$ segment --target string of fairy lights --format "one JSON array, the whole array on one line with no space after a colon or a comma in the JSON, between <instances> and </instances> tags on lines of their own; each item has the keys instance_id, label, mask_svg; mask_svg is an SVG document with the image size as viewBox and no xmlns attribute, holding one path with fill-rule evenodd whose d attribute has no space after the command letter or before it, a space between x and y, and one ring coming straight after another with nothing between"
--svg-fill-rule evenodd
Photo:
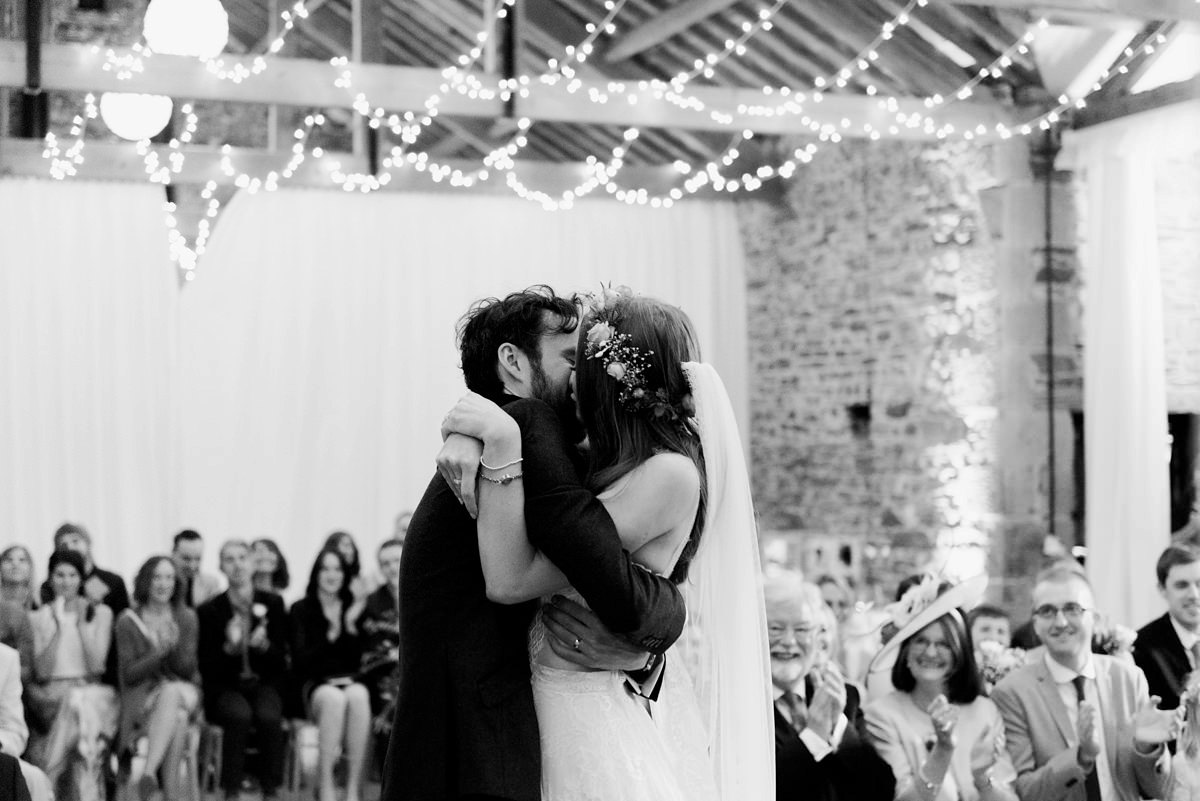
<instances>
[{"instance_id":1,"label":"string of fairy lights","mask_svg":"<svg viewBox=\"0 0 1200 801\"><path fill-rule=\"evenodd\" d=\"M704 189L725 193L754 192L770 179L791 177L799 167L812 161L822 144L840 142L845 135L861 134L874 140L915 130L940 140L956 138L966 141L1002 140L1052 128L1071 108L1084 108L1087 95L1099 90L1142 54L1149 54L1166 41L1164 24L1141 47L1130 48L1078 98L1060 96L1052 108L1021 124L998 123L959 130L931 114L972 97L983 82L1000 78L1029 51L1043 18L954 91L917 98L925 112L903 112L898 98L882 96L873 79L881 52L930 0L909 0L860 51L836 69L801 86L763 86L763 103L742 103L730 108L713 108L688 87L697 78L713 79L717 67L726 60L746 55L751 38L773 29L773 19L788 0L767 2L739 24L739 34L693 60L691 67L666 80L587 82L580 74L600 37L617 33L617 19L627 0L606 0L602 17L585 25L587 37L547 60L545 70L485 83L474 71L495 28L505 19L517 0L501 0L465 49L441 73L443 81L417 111L391 112L354 89L354 68L345 57L331 59L334 86L353 94L351 106L374 130L386 129L398 138L374 173L345 172L336 161L328 162L330 182L348 192L375 192L387 186L398 169L427 173L432 181L466 189L503 173L503 184L517 196L551 210L571 209L576 200L602 190L619 202L663 209ZM743 144L756 135L750 127L734 133L728 146L702 165L674 162L682 181L662 194L623 185L617 180L641 131L628 126L606 154L587 156L581 182L554 194L526 185L517 174L517 156L529 145L532 119L517 118L513 133L470 170L447 164L417 148L423 133L435 122L442 101L452 92L472 100L509 102L558 86L593 103L663 101L731 127L741 118L795 117L815 140L795 149L778 162L730 176ZM314 111L295 131L291 158L285 167L257 177L236 169L230 147L222 148L221 171L236 188L249 192L274 191L309 157L326 158L320 148L307 149L310 137L326 120ZM179 230L175 203L164 204L172 262L191 280L221 206L217 181L208 181L200 195L206 210L191 245ZM47 133L43 152L53 179L75 178L83 163L88 124L97 117L96 98L88 93L82 112L74 117L66 145ZM193 140L199 122L192 103L181 107L185 130L170 141L163 157L145 139L136 145L149 181L167 186L182 172L187 156L182 148ZM854 80L862 84L890 122L882 127L863 122L857 132L849 119L834 120L819 114L826 92L844 89ZM102 68L125 80L145 71L155 51L140 43L127 53L105 50ZM231 67L220 57L202 57L208 71L219 79L237 83L263 73L271 62L259 54L247 66L240 60ZM269 55L281 52L288 34L310 13L302 0L280 13L282 26L266 48Z\"/></svg>"}]
</instances>

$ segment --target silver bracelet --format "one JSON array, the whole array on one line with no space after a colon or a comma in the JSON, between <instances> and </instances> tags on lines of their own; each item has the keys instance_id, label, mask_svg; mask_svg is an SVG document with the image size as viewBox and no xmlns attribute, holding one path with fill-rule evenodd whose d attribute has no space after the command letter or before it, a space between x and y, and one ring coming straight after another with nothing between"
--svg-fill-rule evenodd
<instances>
[{"instance_id":1,"label":"silver bracelet","mask_svg":"<svg viewBox=\"0 0 1200 801\"><path fill-rule=\"evenodd\" d=\"M522 462L523 458L519 457L516 459L507 463L497 466L492 466L487 464L481 456L479 462L480 466L489 470L501 470L518 464Z\"/></svg>"},{"instance_id":2,"label":"silver bracelet","mask_svg":"<svg viewBox=\"0 0 1200 801\"><path fill-rule=\"evenodd\" d=\"M510 474L506 473L503 475L495 478L484 475L480 472L479 477L488 482L501 486L506 486L513 481L522 477L523 473L519 472L514 474Z\"/></svg>"}]
</instances>

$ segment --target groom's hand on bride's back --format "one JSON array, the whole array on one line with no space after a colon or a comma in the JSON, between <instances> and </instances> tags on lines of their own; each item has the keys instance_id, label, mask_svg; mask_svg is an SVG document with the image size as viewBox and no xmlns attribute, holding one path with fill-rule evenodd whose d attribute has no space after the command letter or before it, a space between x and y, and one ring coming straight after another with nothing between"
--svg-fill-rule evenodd
<instances>
[{"instance_id":1,"label":"groom's hand on bride's back","mask_svg":"<svg viewBox=\"0 0 1200 801\"><path fill-rule=\"evenodd\" d=\"M543 607L543 621L551 649L562 658L577 665L594 669L618 671L638 671L646 665L650 655L647 651L610 632L591 610L565 597L555 596L550 604Z\"/></svg>"}]
</instances>

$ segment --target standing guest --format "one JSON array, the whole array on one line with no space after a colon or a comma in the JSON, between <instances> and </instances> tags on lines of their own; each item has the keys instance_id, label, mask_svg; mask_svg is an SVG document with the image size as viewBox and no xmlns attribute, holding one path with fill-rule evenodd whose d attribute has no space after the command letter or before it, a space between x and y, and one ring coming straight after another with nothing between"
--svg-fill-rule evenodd
<instances>
[{"instance_id":1,"label":"standing guest","mask_svg":"<svg viewBox=\"0 0 1200 801\"><path fill-rule=\"evenodd\" d=\"M1188 673L1200 667L1200 584L1200 549L1190 544L1170 545L1163 551L1156 564L1157 587L1169 607L1165 614L1148 623L1138 631L1133 653L1135 663L1141 668L1146 677L1149 693L1159 697L1162 709L1174 709L1178 707Z\"/></svg>"},{"instance_id":2,"label":"standing guest","mask_svg":"<svg viewBox=\"0 0 1200 801\"><path fill-rule=\"evenodd\" d=\"M857 688L845 683L822 640L825 632L821 617L835 618L831 610L827 611L818 588L786 574L766 580L764 589L774 695L776 794L777 801L811 798L815 801L892 801L895 781L890 768L867 742Z\"/></svg>"},{"instance_id":3,"label":"standing guest","mask_svg":"<svg viewBox=\"0 0 1200 801\"><path fill-rule=\"evenodd\" d=\"M938 592L938 578L929 575L890 608L898 630L872 661L871 672L890 672L894 692L871 701L865 711L867 729L872 742L891 766L896 780L895 799L907 801L1017 801L1011 784L1014 772L1004 745L1004 722L992 701L985 697L970 637L961 608L976 603L986 587L986 576L979 576Z\"/></svg>"},{"instance_id":4,"label":"standing guest","mask_svg":"<svg viewBox=\"0 0 1200 801\"><path fill-rule=\"evenodd\" d=\"M1065 567L1052 567L1039 574L1033 593L1035 631L1046 648L1042 657L1006 676L991 693L1004 718L1008 748L1018 775L1015 783L1022 801L1135 801L1142 798L1164 798L1170 756L1163 744L1175 737L1174 712L1157 710L1157 699L1150 698L1143 672L1125 660L1092 653L1090 648L1095 621L1094 600L1087 578Z\"/></svg>"},{"instance_id":5,"label":"standing guest","mask_svg":"<svg viewBox=\"0 0 1200 801\"><path fill-rule=\"evenodd\" d=\"M186 529L176 534L173 540L172 558L174 562L183 586L182 601L186 606L194 608L220 593L223 589L219 577L202 572L202 561L204 549L204 542L202 536L194 530Z\"/></svg>"},{"instance_id":6,"label":"standing guest","mask_svg":"<svg viewBox=\"0 0 1200 801\"><path fill-rule=\"evenodd\" d=\"M855 609L854 589L847 579L828 574L819 577L816 582L824 602L835 614L839 624L844 624Z\"/></svg>"},{"instance_id":7,"label":"standing guest","mask_svg":"<svg viewBox=\"0 0 1200 801\"><path fill-rule=\"evenodd\" d=\"M93 561L91 535L82 525L71 523L63 523L54 534L54 551L70 550L80 554L83 559L86 572L81 593L90 603L102 603L108 606L112 611L114 617L129 607L129 596L123 579L116 573L96 566ZM49 577L42 586L41 594L43 602L49 602L51 585Z\"/></svg>"},{"instance_id":8,"label":"standing guest","mask_svg":"<svg viewBox=\"0 0 1200 801\"><path fill-rule=\"evenodd\" d=\"M380 765L386 755L387 739L390 735L399 685L400 636L399 629L399 586L400 564L403 547L402 539L389 539L380 545L377 558L384 583L368 597L358 626L364 637L364 650L360 679L370 692L373 721L372 727L379 750L376 756Z\"/></svg>"},{"instance_id":9,"label":"standing guest","mask_svg":"<svg viewBox=\"0 0 1200 801\"><path fill-rule=\"evenodd\" d=\"M356 601L350 590L350 569L341 550L326 546L314 562L304 597L291 608L292 650L295 671L312 718L318 727L318 801L336 801L334 766L340 752L344 751L347 763L347 801L359 801L371 720L368 689L354 679L361 667L363 644L357 626L364 604Z\"/></svg>"},{"instance_id":10,"label":"standing guest","mask_svg":"<svg viewBox=\"0 0 1200 801\"><path fill-rule=\"evenodd\" d=\"M35 609L39 604L38 593L34 591L35 584L32 558L29 551L25 546L17 544L5 548L0 554L0 600L13 603L27 610Z\"/></svg>"},{"instance_id":11,"label":"standing guest","mask_svg":"<svg viewBox=\"0 0 1200 801\"><path fill-rule=\"evenodd\" d=\"M290 586L290 575L286 559L277 544L270 538L260 538L251 543L251 559L253 574L253 585L255 590L279 595Z\"/></svg>"},{"instance_id":12,"label":"standing guest","mask_svg":"<svg viewBox=\"0 0 1200 801\"><path fill-rule=\"evenodd\" d=\"M259 753L255 765L265 799L276 798L281 783L285 741L282 692L286 681L288 624L283 602L279 595L255 589L252 583L249 544L240 540L229 540L220 549L220 567L229 585L227 591L209 600L196 611L199 619L199 664L207 719L224 728L221 784L227 798L236 798L242 781L246 749L252 727Z\"/></svg>"},{"instance_id":13,"label":"standing guest","mask_svg":"<svg viewBox=\"0 0 1200 801\"><path fill-rule=\"evenodd\" d=\"M1011 646L1011 625L1008 613L999 607L987 604L981 604L970 611L967 618L972 640L977 649L982 642L993 642L1006 649Z\"/></svg>"},{"instance_id":14,"label":"standing guest","mask_svg":"<svg viewBox=\"0 0 1200 801\"><path fill-rule=\"evenodd\" d=\"M106 604L91 603L80 594L87 570L83 557L75 550L55 550L49 561L50 597L44 605L30 614L34 638L34 676L25 696L34 730L29 749L30 760L46 771L60 799L95 797L105 791L102 769L107 743L111 741L117 726L117 703L113 687L100 683L110 648L114 613Z\"/></svg>"},{"instance_id":15,"label":"standing guest","mask_svg":"<svg viewBox=\"0 0 1200 801\"><path fill-rule=\"evenodd\" d=\"M190 722L199 705L197 662L198 621L195 611L183 604L184 587L171 556L154 556L142 565L133 582L133 605L117 619L115 636L119 667L121 711L117 748L132 754L140 737L147 736L148 744L144 770L138 786L140 799L147 801L161 785L167 799L183 797L180 769L185 756Z\"/></svg>"},{"instance_id":16,"label":"standing guest","mask_svg":"<svg viewBox=\"0 0 1200 801\"><path fill-rule=\"evenodd\" d=\"M12 648L0 643L0 754L15 759L25 752L29 734L22 701L22 668L19 654ZM33 801L50 801L53 797L51 783L43 771L28 762L20 761L19 768ZM13 796L4 794L5 784L0 779L0 798L8 799Z\"/></svg>"}]
</instances>

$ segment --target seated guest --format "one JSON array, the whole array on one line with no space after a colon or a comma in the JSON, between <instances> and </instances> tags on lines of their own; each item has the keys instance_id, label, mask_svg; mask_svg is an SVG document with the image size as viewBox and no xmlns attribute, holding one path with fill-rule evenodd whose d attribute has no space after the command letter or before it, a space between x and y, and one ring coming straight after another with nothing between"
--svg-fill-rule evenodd
<instances>
[{"instance_id":1,"label":"seated guest","mask_svg":"<svg viewBox=\"0 0 1200 801\"><path fill-rule=\"evenodd\" d=\"M377 755L378 764L382 765L394 715L394 705L398 696L400 647L399 624L399 576L403 542L397 539L390 539L381 544L378 553L378 563L384 583L367 598L365 609L359 621L359 628L364 638L364 649L360 680L369 690L373 717L372 730L377 735L376 744L382 749Z\"/></svg>"},{"instance_id":2,"label":"seated guest","mask_svg":"<svg viewBox=\"0 0 1200 801\"><path fill-rule=\"evenodd\" d=\"M1166 614L1148 623L1138 631L1133 653L1135 662L1145 675L1150 695L1160 697L1162 709L1174 709L1178 706L1188 673L1200 666L1200 587L1200 549L1193 545L1170 545L1159 557L1156 567L1157 586L1168 607Z\"/></svg>"},{"instance_id":3,"label":"seated guest","mask_svg":"<svg viewBox=\"0 0 1200 801\"><path fill-rule=\"evenodd\" d=\"M227 591L209 600L196 611L199 619L199 662L207 721L223 727L223 768L220 783L228 798L236 798L242 781L246 748L252 727L259 753L255 765L264 798L276 798L281 781L286 738L283 728L283 688L286 682L288 622L282 599L276 594L256 590L252 584L249 545L242 540L227 541L220 550L220 565L229 585Z\"/></svg>"},{"instance_id":4,"label":"seated guest","mask_svg":"<svg viewBox=\"0 0 1200 801\"><path fill-rule=\"evenodd\" d=\"M1004 745L1004 723L995 705L984 694L962 608L978 601L987 585L983 575L937 592L937 577L929 576L892 607L898 631L871 663L871 672L890 672L894 692L871 701L864 710L869 738L891 766L896 780L896 798L908 801L1017 801L1011 783L1014 772Z\"/></svg>"},{"instance_id":5,"label":"seated guest","mask_svg":"<svg viewBox=\"0 0 1200 801\"><path fill-rule=\"evenodd\" d=\"M321 550L335 549L342 555L347 565L350 587L355 599L362 599L374 589L374 585L363 572L358 547L352 535L343 531L335 531L328 536Z\"/></svg>"},{"instance_id":6,"label":"seated guest","mask_svg":"<svg viewBox=\"0 0 1200 801\"><path fill-rule=\"evenodd\" d=\"M103 761L117 725L117 699L113 687L100 683L110 648L113 618L111 609L104 604L90 602L79 594L87 571L83 557L74 550L57 550L49 559L50 595L46 603L29 614L34 637L33 681L26 689L26 706L34 729L29 748L29 760L46 771L60 798L91 797L104 792Z\"/></svg>"},{"instance_id":7,"label":"seated guest","mask_svg":"<svg viewBox=\"0 0 1200 801\"><path fill-rule=\"evenodd\" d=\"M204 542L202 536L194 530L186 529L176 534L173 540L172 558L176 565L183 587L182 599L185 605L194 608L220 593L223 588L219 577L202 572L202 561L204 549Z\"/></svg>"},{"instance_id":8,"label":"seated guest","mask_svg":"<svg viewBox=\"0 0 1200 801\"><path fill-rule=\"evenodd\" d=\"M857 689L844 682L839 669L821 642L823 613L833 619L815 586L801 582L797 577L785 574L767 579L764 589L773 685L776 699L775 714L776 799L783 801L812 798L816 801L892 801L895 782L889 767L866 741Z\"/></svg>"},{"instance_id":9,"label":"seated guest","mask_svg":"<svg viewBox=\"0 0 1200 801\"><path fill-rule=\"evenodd\" d=\"M970 611L967 618L972 640L976 648L983 642L994 642L1006 649L1010 647L1011 641L1010 619L1007 613L999 607L987 604L981 604Z\"/></svg>"},{"instance_id":10,"label":"seated guest","mask_svg":"<svg viewBox=\"0 0 1200 801\"><path fill-rule=\"evenodd\" d=\"M1144 798L1164 798L1170 756L1163 744L1175 737L1174 712L1158 710L1148 693L1145 677L1137 667L1128 661L1090 652L1096 606L1087 578L1067 568L1053 567L1039 574L1033 593L1035 627L1045 649L1039 658L1007 675L991 693L1004 718L1008 749L1017 772L1016 786L1022 801L1094 801L1098 799L1129 801Z\"/></svg>"},{"instance_id":11,"label":"seated guest","mask_svg":"<svg viewBox=\"0 0 1200 801\"><path fill-rule=\"evenodd\" d=\"M304 597L291 608L292 652L296 677L302 683L302 692L318 730L318 801L337 801L333 767L343 747L347 762L346 801L359 801L370 725L370 703L368 690L354 679L361 667L363 647L357 624L364 604L356 603L349 589L350 575L345 559L339 550L325 547L315 560Z\"/></svg>"},{"instance_id":12,"label":"seated guest","mask_svg":"<svg viewBox=\"0 0 1200 801\"><path fill-rule=\"evenodd\" d=\"M16 651L7 645L0 644L0 754L10 758L18 758L25 750L29 734L22 702L22 687L20 658ZM49 801L53 796L50 781L43 771L27 762L20 761L19 771L28 787L26 791L33 801ZM0 768L0 798L11 798L3 792L7 785Z\"/></svg>"},{"instance_id":13,"label":"seated guest","mask_svg":"<svg viewBox=\"0 0 1200 801\"><path fill-rule=\"evenodd\" d=\"M290 583L290 575L287 562L277 544L269 538L253 540L251 557L253 573L253 585L256 590L278 595L287 589Z\"/></svg>"},{"instance_id":14,"label":"seated guest","mask_svg":"<svg viewBox=\"0 0 1200 801\"><path fill-rule=\"evenodd\" d=\"M20 544L7 547L0 554L0 601L13 603L26 610L30 610L40 605L33 573L33 563L29 550Z\"/></svg>"},{"instance_id":15,"label":"seated guest","mask_svg":"<svg viewBox=\"0 0 1200 801\"><path fill-rule=\"evenodd\" d=\"M198 623L195 611L183 605L184 584L178 579L174 561L168 556L156 556L143 563L134 580L133 605L117 619L115 640L118 656L121 709L118 748L131 753L135 751L138 738L145 736L148 742L144 770L138 786L141 801L147 801L161 785L167 800L184 796L180 780L181 766L186 755L189 725L199 705L197 662Z\"/></svg>"}]
</instances>

